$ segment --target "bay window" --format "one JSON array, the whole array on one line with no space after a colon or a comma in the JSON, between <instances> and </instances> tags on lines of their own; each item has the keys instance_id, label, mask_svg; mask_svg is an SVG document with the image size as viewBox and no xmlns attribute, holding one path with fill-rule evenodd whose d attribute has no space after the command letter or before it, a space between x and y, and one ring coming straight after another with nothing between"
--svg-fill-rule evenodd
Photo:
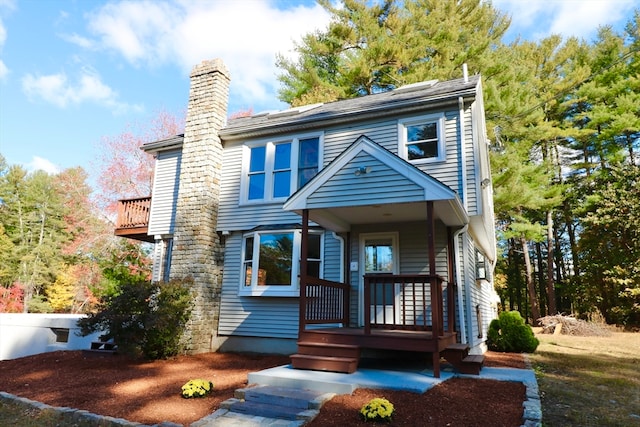
<instances>
[{"instance_id":1,"label":"bay window","mask_svg":"<svg viewBox=\"0 0 640 427\"><path fill-rule=\"evenodd\" d=\"M243 241L243 253L242 284L239 295L288 296L299 296L299 271L301 239L301 230L279 230L277 231L258 231L245 234ZM323 249L321 232L310 232L309 237L307 258L309 275L320 278L322 270L322 255Z\"/></svg>"}]
</instances>

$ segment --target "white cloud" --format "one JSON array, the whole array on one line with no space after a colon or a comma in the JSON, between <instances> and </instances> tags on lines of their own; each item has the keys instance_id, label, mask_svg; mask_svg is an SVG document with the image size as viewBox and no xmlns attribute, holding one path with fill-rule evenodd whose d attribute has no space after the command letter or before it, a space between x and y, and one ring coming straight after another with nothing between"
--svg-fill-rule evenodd
<instances>
[{"instance_id":1,"label":"white cloud","mask_svg":"<svg viewBox=\"0 0 640 427\"><path fill-rule=\"evenodd\" d=\"M631 18L633 9L637 6L637 0L530 0L526 1L518 0L492 0L493 6L511 16L512 20L509 32L515 36L519 35L526 39L533 40L539 40L553 34L559 34L566 38L573 36L590 41L595 37L598 27L605 25L626 21Z\"/></svg>"},{"instance_id":2,"label":"white cloud","mask_svg":"<svg viewBox=\"0 0 640 427\"><path fill-rule=\"evenodd\" d=\"M64 40L71 43L79 46L86 49L94 48L94 44L91 39L81 36L76 33L72 34L61 34L60 37Z\"/></svg>"},{"instance_id":3,"label":"white cloud","mask_svg":"<svg viewBox=\"0 0 640 427\"><path fill-rule=\"evenodd\" d=\"M141 106L130 106L117 100L119 95L101 81L100 76L87 70L83 70L76 83L70 82L66 74L62 73L39 76L28 74L23 77L22 82L23 91L32 100L40 99L62 108L72 105L78 105L87 102L91 102L109 108L116 114L121 114L132 110L141 111Z\"/></svg>"},{"instance_id":4,"label":"white cloud","mask_svg":"<svg viewBox=\"0 0 640 427\"><path fill-rule=\"evenodd\" d=\"M34 156L31 162L26 165L27 170L32 171L41 170L50 174L57 174L62 170L57 165L50 161L41 157Z\"/></svg>"},{"instance_id":5,"label":"white cloud","mask_svg":"<svg viewBox=\"0 0 640 427\"><path fill-rule=\"evenodd\" d=\"M276 98L277 82L276 53L291 55L294 40L300 40L302 35L327 25L329 16L318 4L287 9L277 8L272 1L215 1L181 0L172 2L145 1L139 2L124 1L107 4L90 16L89 29L94 33L105 48L116 51L134 65L146 64L156 66L169 63L178 66L186 75L193 66L206 59L221 58L230 70L232 81L232 96L250 105L264 101L272 101Z\"/></svg>"}]
</instances>

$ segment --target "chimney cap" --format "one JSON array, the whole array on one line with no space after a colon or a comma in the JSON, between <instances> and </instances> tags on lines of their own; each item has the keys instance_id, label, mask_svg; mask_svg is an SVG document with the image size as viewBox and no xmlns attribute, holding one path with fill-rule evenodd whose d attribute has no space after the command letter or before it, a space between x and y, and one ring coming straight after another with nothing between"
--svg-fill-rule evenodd
<instances>
[{"instance_id":1,"label":"chimney cap","mask_svg":"<svg viewBox=\"0 0 640 427\"><path fill-rule=\"evenodd\" d=\"M221 58L216 58L211 60L203 60L201 63L194 66L191 72L190 77L194 77L205 74L213 73L217 72L224 75L228 79L230 79L230 74L228 69L224 63Z\"/></svg>"}]
</instances>

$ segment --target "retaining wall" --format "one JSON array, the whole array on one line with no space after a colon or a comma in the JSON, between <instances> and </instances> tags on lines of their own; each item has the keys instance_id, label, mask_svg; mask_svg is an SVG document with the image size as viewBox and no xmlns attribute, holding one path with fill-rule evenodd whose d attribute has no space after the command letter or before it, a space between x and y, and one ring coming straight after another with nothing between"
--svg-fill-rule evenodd
<instances>
[{"instance_id":1,"label":"retaining wall","mask_svg":"<svg viewBox=\"0 0 640 427\"><path fill-rule=\"evenodd\" d=\"M76 322L85 315L68 314L10 313L0 313L0 360L13 359L41 353L62 350L72 350L89 349L92 341L98 340L100 332L83 337L78 335L79 329Z\"/></svg>"}]
</instances>

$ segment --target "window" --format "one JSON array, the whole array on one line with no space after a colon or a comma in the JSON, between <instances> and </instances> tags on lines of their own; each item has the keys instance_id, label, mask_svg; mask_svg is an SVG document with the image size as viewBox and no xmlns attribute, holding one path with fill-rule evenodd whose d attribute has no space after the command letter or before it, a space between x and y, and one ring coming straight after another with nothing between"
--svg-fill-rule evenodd
<instances>
[{"instance_id":1,"label":"window","mask_svg":"<svg viewBox=\"0 0 640 427\"><path fill-rule=\"evenodd\" d=\"M246 188L243 190L244 198L247 202L259 202L279 200L284 200L314 177L318 173L320 154L320 137L315 137L296 138L292 140L276 142L269 142L263 145L255 145L247 146L248 156L248 167L243 184Z\"/></svg>"},{"instance_id":2,"label":"window","mask_svg":"<svg viewBox=\"0 0 640 427\"><path fill-rule=\"evenodd\" d=\"M486 260L484 256L480 251L476 250L476 280L483 279L488 279L487 273L486 270Z\"/></svg>"},{"instance_id":3,"label":"window","mask_svg":"<svg viewBox=\"0 0 640 427\"><path fill-rule=\"evenodd\" d=\"M299 269L301 234L299 230L260 231L244 235L243 254L243 277L240 295L289 296L299 296ZM315 277L321 277L322 267L322 234L318 232L310 232L309 236L307 260L308 264L308 274Z\"/></svg>"},{"instance_id":4,"label":"window","mask_svg":"<svg viewBox=\"0 0 640 427\"><path fill-rule=\"evenodd\" d=\"M399 121L399 150L400 156L409 161L420 163L439 161L445 160L444 127L444 115L440 114L403 120Z\"/></svg>"}]
</instances>

